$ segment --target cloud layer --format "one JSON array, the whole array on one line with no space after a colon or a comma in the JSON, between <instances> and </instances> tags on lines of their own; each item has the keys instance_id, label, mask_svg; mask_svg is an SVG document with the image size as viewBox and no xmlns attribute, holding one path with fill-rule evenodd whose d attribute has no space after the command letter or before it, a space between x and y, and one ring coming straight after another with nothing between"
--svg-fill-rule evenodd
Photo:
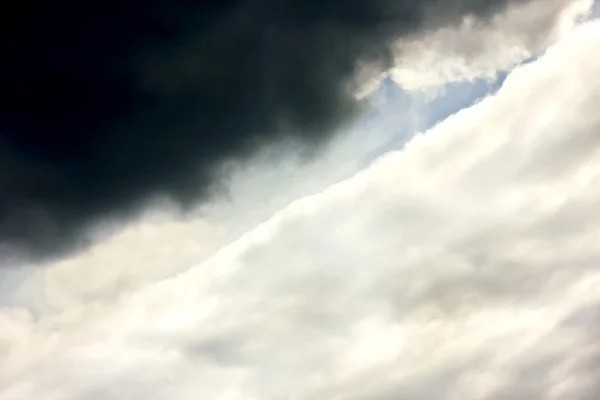
<instances>
[{"instance_id":1,"label":"cloud layer","mask_svg":"<svg viewBox=\"0 0 600 400\"><path fill-rule=\"evenodd\" d=\"M189 270L140 289L106 299L89 298L72 289L78 282L51 278L53 270L39 271L22 285L21 300L31 308L5 308L0 311L0 398L7 400L37 398L56 400L143 398L148 399L381 399L592 400L600 390L599 349L600 305L599 237L600 171L600 115L595 111L600 101L600 61L595 53L600 44L600 22L587 22L537 60L512 72L499 91L411 140L403 150L387 154L359 174L320 193L299 200Z\"/></svg>"},{"instance_id":2,"label":"cloud layer","mask_svg":"<svg viewBox=\"0 0 600 400\"><path fill-rule=\"evenodd\" d=\"M391 1L387 0L283 1L241 0L202 2L177 2L157 0L142 4L135 1L64 2L50 6L40 1L16 6L11 13L3 13L0 115L0 236L4 251L20 249L30 256L48 256L89 243L85 228L99 220L118 219L135 213L158 197L166 196L184 206L192 206L217 184L223 161L244 159L260 147L279 142L299 142L310 147L327 139L339 124L356 114L362 106L355 95L365 68L378 73L393 63L391 47L398 39L420 35L459 22L468 15L484 23L510 5L527 3L531 0Z\"/></svg>"},{"instance_id":3,"label":"cloud layer","mask_svg":"<svg viewBox=\"0 0 600 400\"><path fill-rule=\"evenodd\" d=\"M390 71L391 77L402 87L409 90L420 90L434 88L450 81L472 81L478 78L492 78L501 70L509 70L519 63L536 56L550 44L572 29L573 25L589 14L594 0L536 0L511 6L484 23L475 19L465 19L461 24L440 28L418 37L400 41L397 46L397 59L395 67Z\"/></svg>"}]
</instances>

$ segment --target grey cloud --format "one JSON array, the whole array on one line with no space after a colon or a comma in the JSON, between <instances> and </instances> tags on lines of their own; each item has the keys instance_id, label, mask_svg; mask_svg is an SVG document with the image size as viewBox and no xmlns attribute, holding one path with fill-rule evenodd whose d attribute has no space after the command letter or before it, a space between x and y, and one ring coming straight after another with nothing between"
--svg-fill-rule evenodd
<instances>
[{"instance_id":1,"label":"grey cloud","mask_svg":"<svg viewBox=\"0 0 600 400\"><path fill-rule=\"evenodd\" d=\"M327 398L390 399L404 396L424 399L529 399L588 400L597 388L597 310L600 276L597 266L589 262L599 258L596 216L580 202L600 200L600 193L592 183L600 176L600 157L568 158L569 171L586 171L590 175L547 173L539 185L523 185L510 167L514 154L527 161L542 154L531 150L547 135L576 138L587 133L574 125L570 131L531 124L532 130L514 131L515 120L525 123L545 106L555 105L565 118L600 126L600 117L581 108L550 79L558 76L580 88L579 98L596 97L581 80L597 79L598 60L593 51L600 42L600 24L588 23L577 30L528 67L514 71L501 91L413 139L402 151L387 154L361 173L316 195L300 199L189 270L126 294L115 303L69 304L49 310L28 325L27 335L19 334L25 323L3 309L0 322L16 329L0 330L0 343L7 345L11 371L0 369L0 397L24 382L32 383L25 399L48 395L49 388L61 387L67 399L82 399L112 392L158 400L166 398L191 399L227 396L233 399ZM583 227L548 235L547 230L560 230L574 221ZM50 303L61 294L59 284L44 300ZM569 58L568 68L557 68L558 62ZM494 151L507 146L511 151Z\"/></svg>"},{"instance_id":2,"label":"grey cloud","mask_svg":"<svg viewBox=\"0 0 600 400\"><path fill-rule=\"evenodd\" d=\"M168 197L187 211L218 190L223 164L232 160L245 160L266 146L291 142L313 149L327 140L339 126L364 108L355 95L359 70L366 64L380 71L391 66L391 45L399 39L458 22L467 14L486 20L509 5L526 3L530 0L491 0L421 1L390 0L276 1L250 0L173 2L156 0L149 3L109 1L89 3L66 0L50 6L42 2L16 6L5 15L0 39L4 49L0 122L0 235L2 255L19 255L34 259L58 258L68 251L84 249L95 239L88 232L100 222L128 220L158 198Z\"/></svg>"}]
</instances>

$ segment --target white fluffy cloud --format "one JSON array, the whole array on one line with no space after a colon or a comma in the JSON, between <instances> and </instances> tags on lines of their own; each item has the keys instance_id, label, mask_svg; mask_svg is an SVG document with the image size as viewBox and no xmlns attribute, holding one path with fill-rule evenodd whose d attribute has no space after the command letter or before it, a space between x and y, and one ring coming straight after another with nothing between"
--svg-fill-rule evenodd
<instances>
[{"instance_id":1,"label":"white fluffy cloud","mask_svg":"<svg viewBox=\"0 0 600 400\"><path fill-rule=\"evenodd\" d=\"M535 62L513 70L498 93L457 114L411 140L403 150L387 154L360 173L317 194L300 199L229 244L220 247L218 227L204 222L185 227L164 223L173 238L189 242L184 252L159 255L154 249L129 254L137 260L124 259L144 229L124 233L108 245L70 261L81 273L59 264L23 282L18 301L31 307L0 308L0 396L1 400L46 399L50 400L109 399L383 399L592 400L600 390L600 349L595 339L600 333L600 214L600 113L600 58L600 21L579 26ZM116 295L93 297L72 287L102 285L103 281L86 282L86 266L107 264L142 265L176 257L180 273ZM205 260L187 269L195 259Z\"/></svg>"},{"instance_id":2,"label":"white fluffy cloud","mask_svg":"<svg viewBox=\"0 0 600 400\"><path fill-rule=\"evenodd\" d=\"M594 2L593 0L534 0L510 7L504 13L495 15L490 21L480 21L473 19L465 19L461 26L445 28L398 44L398 64L389 74L401 86L408 90L425 89L442 85L448 82L473 80L477 78L491 78L500 70L508 70L517 64L542 52L545 48L570 31L579 20L589 13Z\"/></svg>"}]
</instances>

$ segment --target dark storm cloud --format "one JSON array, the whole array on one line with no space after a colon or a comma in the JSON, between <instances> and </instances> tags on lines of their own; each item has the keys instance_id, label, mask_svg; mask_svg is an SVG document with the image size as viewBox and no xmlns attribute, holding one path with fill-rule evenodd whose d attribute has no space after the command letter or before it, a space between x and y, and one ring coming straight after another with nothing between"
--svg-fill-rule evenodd
<instances>
[{"instance_id":1,"label":"dark storm cloud","mask_svg":"<svg viewBox=\"0 0 600 400\"><path fill-rule=\"evenodd\" d=\"M384 67L389 60L389 45L400 37L457 21L466 13L486 17L508 4L527 0L329 0L222 0L218 1L166 0L137 1L131 0L39 2L14 2L16 8L3 10L0 39L2 48L0 110L0 237L3 249L19 249L38 258L60 254L78 244L82 232L99 219L131 215L155 195L165 195L185 206L204 199L216 178L215 172L224 161L250 156L258 147L290 138L312 146L323 141L340 122L354 115L359 107L352 93L358 67L367 62Z\"/></svg>"}]
</instances>

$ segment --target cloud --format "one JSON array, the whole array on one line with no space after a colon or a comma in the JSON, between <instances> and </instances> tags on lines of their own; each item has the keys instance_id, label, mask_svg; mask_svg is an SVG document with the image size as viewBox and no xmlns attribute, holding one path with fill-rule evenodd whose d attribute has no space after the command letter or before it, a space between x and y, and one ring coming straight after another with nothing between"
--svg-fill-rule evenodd
<instances>
[{"instance_id":1,"label":"cloud","mask_svg":"<svg viewBox=\"0 0 600 400\"><path fill-rule=\"evenodd\" d=\"M370 164L375 157L395 146L400 146L417 130L431 126L440 116L449 114L448 107L443 103L440 111L439 102L456 102L456 96L452 99L441 97L432 102L427 96L405 94L393 85L379 92L378 106L342 135L334 139L320 151L319 156L306 160L298 150L287 148L283 151L264 151L248 162L234 165L225 181L228 195L208 202L198 209L182 217L168 209L150 209L134 223L128 224L108 238L89 248L78 257L66 257L35 276L44 281L29 285L32 292L54 292L52 307L61 307L73 301L82 302L116 296L187 268L207 258L222 246L234 240L295 200L308 194L316 193L335 183L350 177L358 171ZM2 270L0 304L14 302L12 294L21 279L35 269L35 264L28 267ZM473 99L486 92L483 87L463 93L464 89L449 90L447 97L458 95Z\"/></svg>"},{"instance_id":2,"label":"cloud","mask_svg":"<svg viewBox=\"0 0 600 400\"><path fill-rule=\"evenodd\" d=\"M217 249L234 240L298 198L321 191L330 185L350 177L370 164L375 158L391 149L401 148L415 132L429 127L488 92L490 86L483 82L475 85L463 84L450 86L444 95L432 100L428 94L416 93L409 95L392 84L387 84L371 99L377 107L363 117L360 121L321 150L319 156L308 160L303 158L295 148L282 151L265 151L246 163L235 165L225 183L228 195L209 202L183 218L169 210L157 209L149 210L134 223L129 224L76 257L67 257L53 264L38 276L37 282L28 284L30 293L54 293L51 307L62 307L72 302L95 301L121 295L161 278L188 268L212 255ZM26 268L5 269L0 275L0 306L20 303L14 297L20 297L19 283L38 266L30 265Z\"/></svg>"},{"instance_id":3,"label":"cloud","mask_svg":"<svg viewBox=\"0 0 600 400\"><path fill-rule=\"evenodd\" d=\"M596 134L600 119L594 108L600 100L599 61L594 51L600 44L600 22L587 22L537 60L510 73L499 92L458 113L410 141L403 150L386 154L364 171L321 192L295 202L189 270L117 297L51 305L62 288L77 283L55 282L57 291L28 294L50 307L4 308L0 312L0 397L4 399L112 399L132 397L150 399L278 399L283 398L396 399L563 399L590 400L598 393L598 322L600 274L597 267L600 188L600 145Z\"/></svg>"},{"instance_id":4,"label":"cloud","mask_svg":"<svg viewBox=\"0 0 600 400\"><path fill-rule=\"evenodd\" d=\"M472 81L478 78L493 78L499 70L509 70L518 64L539 54L552 43L571 30L575 24L589 13L593 4L593 0L536 0L530 2L513 5L484 23L475 19L466 19L460 24L444 27L415 38L400 41L397 47L397 64L390 72L391 77L401 86L408 90L417 90L430 89L454 81Z\"/></svg>"},{"instance_id":5,"label":"cloud","mask_svg":"<svg viewBox=\"0 0 600 400\"><path fill-rule=\"evenodd\" d=\"M4 16L2 79L0 162L0 238L3 243L3 257L13 256L16 249L33 258L61 255L63 251L86 246L92 240L87 230L100 220L119 221L164 196L184 207L192 207L218 187L222 163L232 160L242 160L267 145L289 141L311 148L327 139L338 126L359 112L363 105L354 97L364 70L382 71L392 62L390 47L399 39L458 23L468 15L485 22L511 4L525 3L530 0L387 1L277 1L239 0L222 2L152 2L142 7L131 2L61 3L60 8L30 3Z\"/></svg>"}]
</instances>

